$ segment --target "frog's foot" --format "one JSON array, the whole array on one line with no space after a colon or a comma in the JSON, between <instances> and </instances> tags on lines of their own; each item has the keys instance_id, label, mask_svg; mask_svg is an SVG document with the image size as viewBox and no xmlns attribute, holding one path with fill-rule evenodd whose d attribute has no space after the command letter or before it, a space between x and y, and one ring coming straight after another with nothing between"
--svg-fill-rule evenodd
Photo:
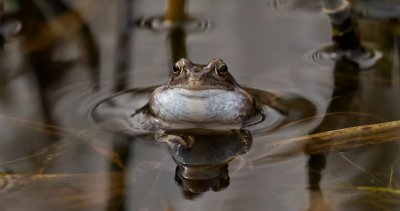
<instances>
[{"instance_id":1,"label":"frog's foot","mask_svg":"<svg viewBox=\"0 0 400 211\"><path fill-rule=\"evenodd\" d=\"M192 147L194 143L195 139L191 136L183 137L176 135L171 135L167 134L163 131L159 131L161 132L156 133L154 137L157 142L165 143L169 145L172 149L172 147L181 146L188 148Z\"/></svg>"}]
</instances>

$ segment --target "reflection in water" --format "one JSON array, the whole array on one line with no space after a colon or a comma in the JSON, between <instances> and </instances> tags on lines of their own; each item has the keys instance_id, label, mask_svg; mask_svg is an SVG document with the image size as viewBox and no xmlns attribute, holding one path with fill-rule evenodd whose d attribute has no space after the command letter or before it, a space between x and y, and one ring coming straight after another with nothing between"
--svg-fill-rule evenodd
<instances>
[{"instance_id":1,"label":"reflection in water","mask_svg":"<svg viewBox=\"0 0 400 211\"><path fill-rule=\"evenodd\" d=\"M201 195L201 193L205 192L209 190L215 191L217 192L222 190L229 186L229 179L228 164L223 164L215 166L197 167L189 167L190 171L195 171L202 172L202 174L213 172L217 172L219 174L207 179L195 178L186 178L185 173L188 167L183 167L178 164L176 168L175 177L175 181L182 189L183 196L187 199L192 200Z\"/></svg>"},{"instance_id":2,"label":"reflection in water","mask_svg":"<svg viewBox=\"0 0 400 211\"><path fill-rule=\"evenodd\" d=\"M5 36L4 32L4 28L3 30L4 27L3 25L4 19L4 1L2 0L0 2L0 49L3 50L4 46L5 39L4 34Z\"/></svg>"},{"instance_id":3,"label":"reflection in water","mask_svg":"<svg viewBox=\"0 0 400 211\"><path fill-rule=\"evenodd\" d=\"M140 27L157 32L168 32L167 38L168 42L168 48L171 58L170 63L172 64L176 62L182 58L188 58L187 51L186 43L186 39L187 33L203 32L208 29L211 25L209 21L189 16L186 11L186 0L169 0L166 13L164 16L154 16L147 18L138 19L137 24Z\"/></svg>"},{"instance_id":4,"label":"reflection in water","mask_svg":"<svg viewBox=\"0 0 400 211\"><path fill-rule=\"evenodd\" d=\"M346 57L344 57L335 63L334 76L334 88L332 96L332 101L328 107L327 114L350 110L350 106L349 102L353 100L355 92L358 88L358 75L360 70L358 64L350 60ZM323 195L321 191L320 184L323 170L326 166L328 152L314 153L310 150L314 147L314 143L312 142L306 144L304 150L309 156L307 168L308 172L308 187L310 191L310 200L315 200L316 202L310 205L317 208L321 205L325 207ZM343 127L343 120L340 119L336 122L329 119L328 115L312 133L317 133L337 129ZM342 78L350 78L350 80L343 80Z\"/></svg>"},{"instance_id":5,"label":"reflection in water","mask_svg":"<svg viewBox=\"0 0 400 211\"><path fill-rule=\"evenodd\" d=\"M118 7L119 5L118 11L120 12L119 17L118 34L116 50L116 71L115 69L116 79L115 90L116 92L124 90L127 86L129 75L129 71L131 68L131 61L130 59L132 55L132 50L133 28L134 28L133 23L133 10L134 0L125 0L119 2Z\"/></svg>"},{"instance_id":6,"label":"reflection in water","mask_svg":"<svg viewBox=\"0 0 400 211\"><path fill-rule=\"evenodd\" d=\"M367 68L373 65L380 56L374 58L374 52L370 52L361 44L358 27L350 12L350 6L348 2L344 0L336 1L322 1L324 12L330 17L332 28L332 36L333 46L324 48L321 53L330 55L332 60L335 60L334 77L334 88L331 100L326 113L332 113L350 110L350 105L348 102L354 98L354 94L358 87L358 82L357 77L361 66ZM311 142L305 145L305 153L310 154L307 165L308 175L308 187L310 191L309 197L311 202L310 209L316 210L323 208L330 210L325 203L323 192L321 192L320 184L323 170L326 166L328 152L316 153L310 153L308 148L312 148L313 143ZM325 119L312 133L315 133L337 129L341 127L341 122L336 123ZM342 81L339 77L347 77L355 80L349 80Z\"/></svg>"},{"instance_id":7,"label":"reflection in water","mask_svg":"<svg viewBox=\"0 0 400 211\"><path fill-rule=\"evenodd\" d=\"M249 151L252 143L252 137L250 132L245 130L228 130L224 131L212 130L205 130L191 129L193 130L175 131L169 131L166 133L181 136L191 136L195 140L193 146L189 147L183 147L180 145L171 146L170 151L173 158L177 165L175 173L175 180L182 189L184 196L190 199L210 189L214 191L220 191L229 185L229 180L228 163L236 157Z\"/></svg>"},{"instance_id":8,"label":"reflection in water","mask_svg":"<svg viewBox=\"0 0 400 211\"><path fill-rule=\"evenodd\" d=\"M54 124L54 121L49 113L51 105L48 95L48 89L62 80L72 68L79 64L86 66L87 73L93 85L93 89L97 89L99 85L99 54L97 46L90 30L78 13L60 2L48 1L38 4L34 1L24 1L24 3L20 2L21 7L17 17L20 18L23 24L23 39L24 45L22 50L26 55L31 65L38 84L40 99L47 124ZM59 55L65 53L70 54L68 58L60 58ZM36 26L41 26L41 30L37 30ZM64 26L64 24L70 25L70 28Z\"/></svg>"}]
</instances>

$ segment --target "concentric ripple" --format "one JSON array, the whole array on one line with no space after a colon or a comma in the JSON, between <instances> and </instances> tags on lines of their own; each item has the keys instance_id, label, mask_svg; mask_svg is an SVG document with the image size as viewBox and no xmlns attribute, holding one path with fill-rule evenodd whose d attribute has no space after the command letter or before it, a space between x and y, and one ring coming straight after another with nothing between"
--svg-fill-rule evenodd
<instances>
[{"instance_id":1,"label":"concentric ripple","mask_svg":"<svg viewBox=\"0 0 400 211\"><path fill-rule=\"evenodd\" d=\"M336 48L332 45L326 45L306 55L308 56L306 57L317 63L325 65L331 65L335 62L343 58L346 58L358 64L361 69L366 69L374 65L382 56L381 52L373 48L369 47L364 51L340 50Z\"/></svg>"},{"instance_id":2,"label":"concentric ripple","mask_svg":"<svg viewBox=\"0 0 400 211\"><path fill-rule=\"evenodd\" d=\"M276 11L283 12L290 12L294 11L301 10L312 12L320 12L322 8L321 5L320 1L314 0L313 1L307 0L269 0L271 1L267 1L267 6L276 10Z\"/></svg>"},{"instance_id":3,"label":"concentric ripple","mask_svg":"<svg viewBox=\"0 0 400 211\"><path fill-rule=\"evenodd\" d=\"M144 28L157 32L163 32L168 31L173 28L181 28L185 30L186 32L191 33L197 33L202 32L208 30L211 26L211 22L205 19L201 19L192 17L188 17L185 21L171 21L167 20L162 16L151 16L153 17L148 17L142 18L137 21L136 20L136 25L142 28Z\"/></svg>"},{"instance_id":4,"label":"concentric ripple","mask_svg":"<svg viewBox=\"0 0 400 211\"><path fill-rule=\"evenodd\" d=\"M131 115L135 113L139 109L146 105L149 100L151 94L155 87L149 87L151 88L139 89L134 89L123 92L110 97L103 100L98 103L91 111L91 116L94 121L99 123L104 122L111 119L118 119L122 121L129 121ZM258 113L249 120L246 124L246 128L252 131L257 132L265 131L273 128L279 125L285 119L285 115L278 111L268 105L260 103L260 109ZM257 90L258 92L257 96L254 96L256 99L256 101L263 102L263 99L258 99L256 98L263 98L267 97L272 94L265 92L265 95L259 94L264 92L261 90ZM124 123L121 124L125 125Z\"/></svg>"}]
</instances>

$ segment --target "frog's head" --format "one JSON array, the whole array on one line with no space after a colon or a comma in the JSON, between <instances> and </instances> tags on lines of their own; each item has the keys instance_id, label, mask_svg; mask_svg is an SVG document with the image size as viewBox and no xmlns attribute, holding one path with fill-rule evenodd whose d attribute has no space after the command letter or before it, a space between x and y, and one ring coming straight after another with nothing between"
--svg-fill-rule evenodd
<instances>
[{"instance_id":1,"label":"frog's head","mask_svg":"<svg viewBox=\"0 0 400 211\"><path fill-rule=\"evenodd\" d=\"M255 112L255 102L251 95L241 88L229 73L227 66L221 59L213 59L207 65L196 64L187 59L181 59L174 64L172 70L173 76L165 85L161 86L154 90L150 98L149 104L152 112L159 117L165 120L191 122L196 124L205 122L210 123L218 123L241 124L241 121L246 119Z\"/></svg>"},{"instance_id":2,"label":"frog's head","mask_svg":"<svg viewBox=\"0 0 400 211\"><path fill-rule=\"evenodd\" d=\"M228 66L220 59L212 59L209 63L204 65L200 64L196 64L185 58L182 58L173 65L172 69L173 75L167 84L168 88L181 88L191 90L205 90L210 89L229 90L233 90L239 86L238 84L232 76L228 71Z\"/></svg>"}]
</instances>

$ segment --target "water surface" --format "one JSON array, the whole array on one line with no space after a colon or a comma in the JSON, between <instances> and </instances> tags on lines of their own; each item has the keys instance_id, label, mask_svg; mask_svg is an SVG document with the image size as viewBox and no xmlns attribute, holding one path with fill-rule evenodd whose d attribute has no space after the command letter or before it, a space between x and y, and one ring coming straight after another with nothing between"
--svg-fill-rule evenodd
<instances>
[{"instance_id":1,"label":"water surface","mask_svg":"<svg viewBox=\"0 0 400 211\"><path fill-rule=\"evenodd\" d=\"M9 16L22 22L23 31L11 34L0 53L1 74L0 79L0 133L2 137L0 144L0 203L9 210L287 210L398 210L399 147L396 137L385 143L351 146L339 151L333 144L324 150L314 150L312 142L285 142L286 139L348 127L399 120L400 89L399 80L399 34L398 15L395 10L399 5L390 1L353 1L362 42L381 53L380 59L364 68L346 59L315 61L311 55L331 43L331 28L329 20L315 1L227 1L188 1L188 13L206 25L203 29L183 31L154 30L135 24L148 17L160 17L165 13L165 1L134 1L132 13L133 17L127 29L124 20L127 7L113 1L70 1L64 5L50 1L6 1L6 10L23 16ZM205 141L198 144L193 152L152 141L148 136L135 137L99 127L99 122L92 118L91 111L100 102L127 90L144 90L164 83L169 79L172 57L184 54L195 63L206 63L212 58L222 58L227 64L231 73L242 86L273 93L287 99L291 116L277 129L251 133L246 130L216 133L208 131L183 131ZM146 97L134 94L132 104L125 97L122 102L122 112L146 102ZM179 135L182 131L169 131Z\"/></svg>"}]
</instances>

